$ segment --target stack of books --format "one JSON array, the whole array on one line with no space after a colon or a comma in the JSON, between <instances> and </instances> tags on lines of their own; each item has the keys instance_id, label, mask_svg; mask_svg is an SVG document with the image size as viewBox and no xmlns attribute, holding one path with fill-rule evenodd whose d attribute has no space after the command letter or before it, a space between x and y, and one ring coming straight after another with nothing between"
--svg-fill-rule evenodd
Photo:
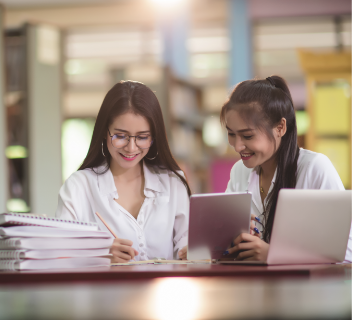
<instances>
[{"instance_id":1,"label":"stack of books","mask_svg":"<svg viewBox=\"0 0 352 320\"><path fill-rule=\"evenodd\" d=\"M0 270L34 270L78 268L108 266L110 265L109 250L112 244L113 240L109 232L99 231L96 223L60 219L30 214L4 213L0 215Z\"/></svg>"}]
</instances>

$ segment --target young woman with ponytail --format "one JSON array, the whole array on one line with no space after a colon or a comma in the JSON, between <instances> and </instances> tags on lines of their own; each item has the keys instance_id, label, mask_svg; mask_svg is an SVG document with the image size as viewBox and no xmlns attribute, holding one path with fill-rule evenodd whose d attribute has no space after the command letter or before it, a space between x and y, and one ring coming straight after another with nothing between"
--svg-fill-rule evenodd
<instances>
[{"instance_id":1,"label":"young woman with ponytail","mask_svg":"<svg viewBox=\"0 0 352 320\"><path fill-rule=\"evenodd\" d=\"M297 133L295 113L291 95L284 79L278 76L272 76L262 80L249 80L239 83L232 92L230 98L224 105L221 112L221 122L227 127L229 144L240 154L241 158L232 168L228 185L226 192L233 192L248 191L252 193L252 211L251 234L243 233L234 240L234 245L225 254L239 253L237 260L256 260L265 261L267 257L279 191L283 188L312 189L325 189L344 190L340 177L331 162L325 155L299 148L297 144ZM352 239L351 234L345 260L352 261Z\"/></svg>"},{"instance_id":2,"label":"young woman with ponytail","mask_svg":"<svg viewBox=\"0 0 352 320\"><path fill-rule=\"evenodd\" d=\"M108 230L94 212L99 213L118 237L113 241L110 251L115 262L126 262L132 259L139 260L148 260L156 257L168 259L187 258L189 202L190 190L186 178L173 157L168 144L160 105L154 93L144 84L133 81L121 81L108 92L103 102L97 117L89 150L80 168L68 178L60 190L56 216L61 218L97 222L101 230Z\"/></svg>"}]
</instances>

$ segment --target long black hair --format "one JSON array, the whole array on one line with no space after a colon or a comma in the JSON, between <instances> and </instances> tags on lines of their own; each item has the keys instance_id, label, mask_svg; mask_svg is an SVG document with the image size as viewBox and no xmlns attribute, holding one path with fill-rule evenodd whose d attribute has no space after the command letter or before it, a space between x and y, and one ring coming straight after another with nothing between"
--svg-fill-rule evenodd
<instances>
[{"instance_id":1,"label":"long black hair","mask_svg":"<svg viewBox=\"0 0 352 320\"><path fill-rule=\"evenodd\" d=\"M186 179L177 172L180 168L173 157L170 150L167 138L161 109L157 98L150 88L140 82L132 81L121 81L110 89L104 99L96 120L90 146L86 157L78 170L97 167L106 164L105 170L101 172L97 172L97 174L105 173L110 167L111 156L106 144L106 136L108 128L117 116L130 112L140 115L146 118L150 126L153 139L153 143L144 159L143 159L148 166L154 166L171 171L178 176L185 186L189 195L191 195L191 191ZM105 155L102 152L102 148Z\"/></svg>"},{"instance_id":2,"label":"long black hair","mask_svg":"<svg viewBox=\"0 0 352 320\"><path fill-rule=\"evenodd\" d=\"M277 169L276 178L273 189L268 195L268 201L264 209L265 221L265 227L263 233L263 238L266 242L270 242L271 235L275 213L279 190L283 188L295 188L297 179L297 164L299 153L299 148L297 142L297 130L295 112L290 92L284 79L278 76L272 76L262 80L249 80L241 82L236 86L231 94L229 99L223 106L221 112L221 122L225 125L225 116L227 111L232 110L236 110L245 121L252 124L257 128L265 133L271 141L275 144L275 139L271 130L278 125L283 117L286 119L287 130L285 135L283 136L279 147L274 154L277 164Z\"/></svg>"}]
</instances>

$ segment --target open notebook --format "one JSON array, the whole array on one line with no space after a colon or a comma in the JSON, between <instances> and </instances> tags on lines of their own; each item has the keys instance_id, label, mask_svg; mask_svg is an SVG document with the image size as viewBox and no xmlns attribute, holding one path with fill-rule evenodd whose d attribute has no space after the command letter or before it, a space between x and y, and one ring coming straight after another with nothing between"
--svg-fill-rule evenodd
<instances>
[{"instance_id":1,"label":"open notebook","mask_svg":"<svg viewBox=\"0 0 352 320\"><path fill-rule=\"evenodd\" d=\"M210 264L213 262L209 259L201 260L172 260L160 259L156 258L156 259L149 260L135 261L131 261L124 263L117 263L113 262L112 261L111 266L123 266L138 265L153 264L158 265L163 264L161 265L170 264Z\"/></svg>"},{"instance_id":2,"label":"open notebook","mask_svg":"<svg viewBox=\"0 0 352 320\"><path fill-rule=\"evenodd\" d=\"M98 230L98 225L95 223L73 220L62 219L33 214L11 213L2 213L0 216L0 225L6 226L17 225L45 226L48 227L64 228L69 229L87 230L91 231Z\"/></svg>"}]
</instances>

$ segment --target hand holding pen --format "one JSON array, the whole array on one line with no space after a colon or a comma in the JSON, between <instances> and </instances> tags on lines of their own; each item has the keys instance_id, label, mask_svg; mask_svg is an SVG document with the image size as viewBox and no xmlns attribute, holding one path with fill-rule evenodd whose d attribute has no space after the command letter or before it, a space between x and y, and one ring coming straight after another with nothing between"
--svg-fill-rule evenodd
<instances>
[{"instance_id":1,"label":"hand holding pen","mask_svg":"<svg viewBox=\"0 0 352 320\"><path fill-rule=\"evenodd\" d=\"M132 248L133 243L131 240L118 238L114 232L112 230L107 224L98 212L95 213L98 217L107 228L114 237L115 238L113 243L110 249L110 252L113 256L112 262L123 263L131 261L129 260L134 260L134 257L139 254L137 253L139 252Z\"/></svg>"}]
</instances>

